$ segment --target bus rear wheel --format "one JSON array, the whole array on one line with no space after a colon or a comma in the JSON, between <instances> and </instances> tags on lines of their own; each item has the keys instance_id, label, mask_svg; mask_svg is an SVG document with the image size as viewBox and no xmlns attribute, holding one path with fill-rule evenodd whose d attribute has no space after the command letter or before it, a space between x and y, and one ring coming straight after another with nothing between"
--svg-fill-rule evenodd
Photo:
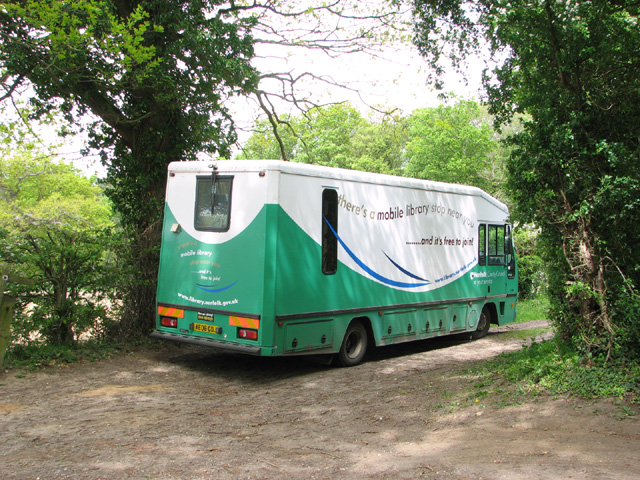
<instances>
[{"instance_id":1,"label":"bus rear wheel","mask_svg":"<svg viewBox=\"0 0 640 480\"><path fill-rule=\"evenodd\" d=\"M345 367L349 367L357 365L361 363L365 355L367 349L368 339L366 330L363 324L358 321L354 321L349 326L344 337L339 351L335 358L335 362L338 366Z\"/></svg>"},{"instance_id":2,"label":"bus rear wheel","mask_svg":"<svg viewBox=\"0 0 640 480\"><path fill-rule=\"evenodd\" d=\"M484 308L481 313L479 318L477 327L475 331L471 333L471 337L473 340L482 338L486 336L489 330L490 326L490 317L488 311Z\"/></svg>"}]
</instances>

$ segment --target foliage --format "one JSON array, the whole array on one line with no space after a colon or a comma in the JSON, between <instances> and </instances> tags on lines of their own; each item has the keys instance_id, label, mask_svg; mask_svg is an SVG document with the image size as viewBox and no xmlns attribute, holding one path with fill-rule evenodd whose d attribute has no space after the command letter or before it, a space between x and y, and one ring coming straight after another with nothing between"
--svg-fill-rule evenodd
<instances>
[{"instance_id":1,"label":"foliage","mask_svg":"<svg viewBox=\"0 0 640 480\"><path fill-rule=\"evenodd\" d=\"M605 364L604 357L587 359L579 352L560 341L554 339L528 345L519 351L503 353L482 368L492 374L501 374L511 382L525 385L528 391L534 392L544 390L553 393L566 393L588 399L600 397L622 397L627 394L640 395L640 368L637 364L615 363Z\"/></svg>"},{"instance_id":2,"label":"foliage","mask_svg":"<svg viewBox=\"0 0 640 480\"><path fill-rule=\"evenodd\" d=\"M347 168L352 161L350 139L355 134L362 120L359 112L354 107L343 105L333 105L328 107L313 110L307 117L304 130L298 134L302 145L294 160L299 162L343 168Z\"/></svg>"},{"instance_id":3,"label":"foliage","mask_svg":"<svg viewBox=\"0 0 640 480\"><path fill-rule=\"evenodd\" d=\"M316 108L305 116L286 118L287 129L280 130L280 138L288 160L297 162L384 173L398 173L401 165L401 151L406 141L404 122L403 118L386 116L379 120L363 118L357 109L349 104L341 104ZM252 136L248 141L239 158L244 159L274 159L281 158L282 151L274 134L265 120L257 123Z\"/></svg>"},{"instance_id":4,"label":"foliage","mask_svg":"<svg viewBox=\"0 0 640 480\"><path fill-rule=\"evenodd\" d=\"M101 340L90 340L76 343L60 345L53 345L45 343L19 344L14 344L7 353L4 366L10 369L22 368L31 371L41 367L67 364L82 361L94 361L109 357L122 351L123 347L117 343L107 342Z\"/></svg>"},{"instance_id":5,"label":"foliage","mask_svg":"<svg viewBox=\"0 0 640 480\"><path fill-rule=\"evenodd\" d=\"M505 155L497 141L488 116L478 103L470 100L461 100L452 106L418 110L408 117L387 115L380 118L365 118L349 103L316 108L304 117L284 117L280 120L287 128L279 130L279 139L275 136L268 121L261 121L257 123L251 136L239 157L243 159L281 158L284 151L287 160L381 173L399 174L433 180L477 185L493 193L499 190Z\"/></svg>"},{"instance_id":6,"label":"foliage","mask_svg":"<svg viewBox=\"0 0 640 480\"><path fill-rule=\"evenodd\" d=\"M10 91L26 79L36 91L31 100L36 109L35 117L59 106L72 126L83 115L89 113L96 120L89 130L90 147L98 151L107 169L107 192L118 212L131 242L129 255L122 252L129 278L124 328L132 333L146 331L152 326L159 231L168 161L194 159L200 151L227 155L236 137L230 117L222 102L232 93L253 91L258 78L250 62L253 52L253 41L250 31L255 21L250 17L238 20L221 0L189 1L150 0L136 1L101 1L80 0L76 2L31 0L23 2L5 2L0 10L0 68Z\"/></svg>"},{"instance_id":7,"label":"foliage","mask_svg":"<svg viewBox=\"0 0 640 480\"><path fill-rule=\"evenodd\" d=\"M451 106L443 105L436 108L422 109L414 111L408 120L409 130L409 140L406 146L406 160L403 174L407 176L451 183L474 185L489 191L492 186L483 175L489 166L489 158L499 148L489 119L483 118L483 110L477 102L470 100L462 100Z\"/></svg>"},{"instance_id":8,"label":"foliage","mask_svg":"<svg viewBox=\"0 0 640 480\"><path fill-rule=\"evenodd\" d=\"M637 315L629 316L640 280L640 249L635 248L640 237L640 206L637 193L640 183L640 147L637 134L640 124L640 63L636 61L640 42L640 31L637 27L639 8L637 2L596 0L590 2L545 0L507 2L503 0L482 0L477 2L414 0L416 19L416 42L429 60L438 64L443 48L435 42L433 27L437 25L459 59L477 52L483 41L502 62L484 78L490 110L500 122L508 120L517 112L528 114L523 131L510 137L511 155L508 165L508 178L519 219L540 227L539 243L549 266L550 297L554 320L562 338L569 341L585 356L602 354L610 360L639 357L629 332L637 332Z\"/></svg>"},{"instance_id":9,"label":"foliage","mask_svg":"<svg viewBox=\"0 0 640 480\"><path fill-rule=\"evenodd\" d=\"M514 230L514 241L516 248L518 259L518 290L520 299L527 299L534 298L542 292L547 290L547 277L546 273L547 267L539 252L538 243L538 239L539 231L526 225L522 225Z\"/></svg>"},{"instance_id":10,"label":"foliage","mask_svg":"<svg viewBox=\"0 0 640 480\"><path fill-rule=\"evenodd\" d=\"M268 120L258 120L253 127L253 132L250 138L246 142L237 158L246 160L249 159L271 159L275 160L280 159L289 160L294 158L298 141L295 130L299 121L297 117L283 116L280 121L287 126L279 129L279 135L280 145L273 132L272 127Z\"/></svg>"},{"instance_id":11,"label":"foliage","mask_svg":"<svg viewBox=\"0 0 640 480\"><path fill-rule=\"evenodd\" d=\"M107 318L107 312L101 301L106 300L111 288L107 268L109 247L113 241L112 210L100 188L69 165L55 162L32 149L17 149L12 156L5 150L0 158L0 259L15 273L35 280L34 286L14 285L12 292L19 298L15 308L16 318L13 324L13 336L24 343L37 333L52 344L70 343L83 332L95 328L99 319L103 324Z\"/></svg>"}]
</instances>

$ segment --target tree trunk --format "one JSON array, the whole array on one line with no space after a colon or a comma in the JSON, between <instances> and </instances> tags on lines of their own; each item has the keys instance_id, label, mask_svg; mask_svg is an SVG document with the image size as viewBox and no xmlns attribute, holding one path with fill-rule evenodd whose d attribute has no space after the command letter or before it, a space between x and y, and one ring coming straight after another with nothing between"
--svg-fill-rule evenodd
<instances>
[{"instance_id":1,"label":"tree trunk","mask_svg":"<svg viewBox=\"0 0 640 480\"><path fill-rule=\"evenodd\" d=\"M158 219L145 229L137 233L130 239L129 252L131 263L129 267L131 270L129 278L130 283L125 293L121 322L121 334L126 338L132 338L148 334L154 326L155 318L155 303L162 220Z\"/></svg>"},{"instance_id":2,"label":"tree trunk","mask_svg":"<svg viewBox=\"0 0 640 480\"><path fill-rule=\"evenodd\" d=\"M2 368L5 354L10 342L10 330L13 313L13 305L15 302L15 298L3 294L4 282L0 279L0 368Z\"/></svg>"},{"instance_id":3,"label":"tree trunk","mask_svg":"<svg viewBox=\"0 0 640 480\"><path fill-rule=\"evenodd\" d=\"M573 291L570 301L578 306L578 316L575 327L578 334L583 340L589 352L598 338L606 338L606 348L607 360L611 357L615 334L611 317L609 311L605 273L605 259L599 255L595 246L597 242L590 224L590 217L580 216L573 221L564 224L561 230L564 241L563 249L566 260L570 267L573 282L581 284L582 288ZM561 192L566 212L572 214L573 210L565 194Z\"/></svg>"}]
</instances>

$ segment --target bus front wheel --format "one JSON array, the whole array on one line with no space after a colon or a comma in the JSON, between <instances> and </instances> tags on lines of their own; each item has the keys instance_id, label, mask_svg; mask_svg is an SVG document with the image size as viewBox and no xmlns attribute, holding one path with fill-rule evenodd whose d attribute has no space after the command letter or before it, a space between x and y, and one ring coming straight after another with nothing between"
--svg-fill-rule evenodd
<instances>
[{"instance_id":1,"label":"bus front wheel","mask_svg":"<svg viewBox=\"0 0 640 480\"><path fill-rule=\"evenodd\" d=\"M357 365L362 362L366 352L368 340L366 329L362 323L358 321L354 321L349 326L344 337L339 351L335 359L335 363L342 367L349 367Z\"/></svg>"},{"instance_id":2,"label":"bus front wheel","mask_svg":"<svg viewBox=\"0 0 640 480\"><path fill-rule=\"evenodd\" d=\"M488 311L484 308L481 313L479 318L477 327L475 331L471 333L471 337L473 340L482 338L486 336L489 330L490 326L490 319Z\"/></svg>"}]
</instances>

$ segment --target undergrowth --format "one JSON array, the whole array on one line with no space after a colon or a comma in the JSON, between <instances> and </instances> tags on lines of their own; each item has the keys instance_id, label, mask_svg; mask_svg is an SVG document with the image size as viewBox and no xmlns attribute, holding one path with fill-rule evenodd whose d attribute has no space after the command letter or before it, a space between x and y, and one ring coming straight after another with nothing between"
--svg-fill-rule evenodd
<instances>
[{"instance_id":1,"label":"undergrowth","mask_svg":"<svg viewBox=\"0 0 640 480\"><path fill-rule=\"evenodd\" d=\"M24 369L32 371L44 366L49 366L72 363L80 361L94 361L112 356L123 349L123 345L113 342L84 341L62 345L52 345L45 343L33 343L25 345L12 345L6 354L3 365L3 369Z\"/></svg>"},{"instance_id":2,"label":"undergrowth","mask_svg":"<svg viewBox=\"0 0 640 480\"><path fill-rule=\"evenodd\" d=\"M620 397L631 396L637 403L640 392L640 365L636 363L607 363L600 359L588 359L556 338L525 346L522 350L504 353L475 370L486 386L478 388L491 388L487 383L487 378L503 378L530 394L534 394L544 391L553 394L566 394L588 399L603 397Z\"/></svg>"}]
</instances>

